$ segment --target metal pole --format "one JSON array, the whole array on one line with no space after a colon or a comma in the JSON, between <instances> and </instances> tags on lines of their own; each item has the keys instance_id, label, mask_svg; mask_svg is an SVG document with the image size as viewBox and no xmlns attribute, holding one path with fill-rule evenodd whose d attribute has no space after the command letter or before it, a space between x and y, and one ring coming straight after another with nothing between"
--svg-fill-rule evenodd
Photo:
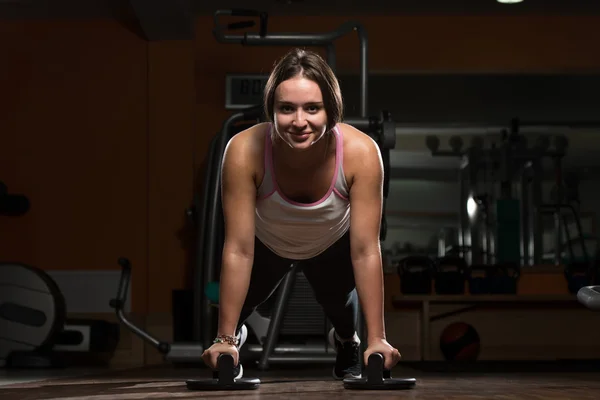
<instances>
[{"instance_id":1,"label":"metal pole","mask_svg":"<svg viewBox=\"0 0 600 400\"><path fill-rule=\"evenodd\" d=\"M459 189L460 190L459 213L458 237L459 245L459 255L466 260L469 252L466 241L466 228L468 225L468 217L466 207L467 207L468 193L468 186L466 170L465 169L469 167L465 165L458 170Z\"/></svg>"},{"instance_id":2,"label":"metal pole","mask_svg":"<svg viewBox=\"0 0 600 400\"><path fill-rule=\"evenodd\" d=\"M299 264L295 264L286 275L283 281L280 285L274 309L272 310L271 319L266 337L265 343L261 357L258 363L258 367L260 370L264 370L268 369L270 358L276 346L282 322L283 322L285 311L296 279L296 275L298 272Z\"/></svg>"},{"instance_id":3,"label":"metal pole","mask_svg":"<svg viewBox=\"0 0 600 400\"><path fill-rule=\"evenodd\" d=\"M215 147L217 141L218 133L211 141L206 166L202 188L202 199L196 198L194 210L195 216L195 229L197 233L196 248L195 247L196 266L193 278L194 279L193 286L195 289L193 292L193 310L194 314L193 323L193 340L196 342L202 342L202 323L205 319L205 308L203 304L204 292L203 281L204 283L204 265L202 262L204 256L206 236L206 225L207 215L210 193L211 181L213 174Z\"/></svg>"},{"instance_id":4,"label":"metal pole","mask_svg":"<svg viewBox=\"0 0 600 400\"><path fill-rule=\"evenodd\" d=\"M483 263L482 256L482 237L481 232L482 214L481 207L477 205L472 215L468 215L470 244L470 265L480 265ZM479 166L480 160L473 154L469 155L468 176L470 201L473 201L478 194L479 176Z\"/></svg>"},{"instance_id":5,"label":"metal pole","mask_svg":"<svg viewBox=\"0 0 600 400\"><path fill-rule=\"evenodd\" d=\"M568 230L568 226L563 225L562 210L559 206L557 206L554 214L555 230L555 257L554 261L557 266L562 264L562 255L563 231L562 233L563 227ZM561 158L557 157L554 161L555 169L556 201L559 205L563 200L562 168L561 162Z\"/></svg>"},{"instance_id":6,"label":"metal pole","mask_svg":"<svg viewBox=\"0 0 600 400\"><path fill-rule=\"evenodd\" d=\"M533 212L532 225L533 251L533 265L538 265L542 263L543 254L544 214L540 208L543 202L542 184L543 182L543 168L541 160L534 160L532 163L533 172L532 183L532 206L531 211Z\"/></svg>"},{"instance_id":7,"label":"metal pole","mask_svg":"<svg viewBox=\"0 0 600 400\"><path fill-rule=\"evenodd\" d=\"M532 242L531 233L531 197L529 192L531 187L530 182L531 166L525 165L521 172L520 204L521 206L521 249L522 265L531 265L531 240Z\"/></svg>"},{"instance_id":8,"label":"metal pole","mask_svg":"<svg viewBox=\"0 0 600 400\"><path fill-rule=\"evenodd\" d=\"M361 117L366 118L368 114L368 106L367 108L368 100L368 40L366 31L362 25L354 23L354 26L357 31L359 37L360 43L360 109Z\"/></svg>"},{"instance_id":9,"label":"metal pole","mask_svg":"<svg viewBox=\"0 0 600 400\"><path fill-rule=\"evenodd\" d=\"M214 26L213 33L217 41L221 43L238 44L250 46L322 46L327 47L336 40L356 30L359 39L360 59L360 111L361 117L366 117L368 113L367 101L368 97L368 42L366 30L363 25L356 21L349 21L343 24L337 29L331 32L317 33L266 33L266 17L261 22L261 33L246 33L242 35L231 35L223 33L223 28L219 23L219 16L223 15L238 16L261 16L265 15L256 11L242 10L217 10L214 14Z\"/></svg>"},{"instance_id":10,"label":"metal pole","mask_svg":"<svg viewBox=\"0 0 600 400\"><path fill-rule=\"evenodd\" d=\"M369 118L361 118L352 117L348 118L344 118L344 122L350 125L351 125L357 129L365 132L369 132L370 128L370 122Z\"/></svg>"},{"instance_id":11,"label":"metal pole","mask_svg":"<svg viewBox=\"0 0 600 400\"><path fill-rule=\"evenodd\" d=\"M330 67L335 74L336 72L336 56L335 45L331 42L327 47L327 62Z\"/></svg>"}]
</instances>

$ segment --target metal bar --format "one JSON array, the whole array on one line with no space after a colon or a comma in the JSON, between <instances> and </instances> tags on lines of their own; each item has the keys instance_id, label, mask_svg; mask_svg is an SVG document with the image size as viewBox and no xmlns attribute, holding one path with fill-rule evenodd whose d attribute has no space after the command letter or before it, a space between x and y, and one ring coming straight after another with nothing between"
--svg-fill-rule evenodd
<instances>
[{"instance_id":1,"label":"metal bar","mask_svg":"<svg viewBox=\"0 0 600 400\"><path fill-rule=\"evenodd\" d=\"M324 363L328 363L326 364L334 363L336 359L336 355L332 354L315 354L311 355L274 355L269 358L269 364L301 364Z\"/></svg>"},{"instance_id":2,"label":"metal bar","mask_svg":"<svg viewBox=\"0 0 600 400\"><path fill-rule=\"evenodd\" d=\"M170 344L159 340L147 332L141 329L128 319L123 310L123 306L125 305L131 278L131 265L129 260L121 257L118 261L122 269L117 292L117 298L110 301L109 303L112 308L114 308L118 320L122 323L137 336L154 346L158 351L164 354L168 353L170 349Z\"/></svg>"},{"instance_id":3,"label":"metal bar","mask_svg":"<svg viewBox=\"0 0 600 400\"><path fill-rule=\"evenodd\" d=\"M533 172L532 180L531 207L530 211L532 214L532 230L531 235L533 243L533 265L538 265L542 263L544 248L543 242L544 232L544 214L539 209L539 207L543 201L542 185L544 176L543 166L540 160L534 160L531 165ZM555 174L553 170L551 174Z\"/></svg>"},{"instance_id":4,"label":"metal bar","mask_svg":"<svg viewBox=\"0 0 600 400\"><path fill-rule=\"evenodd\" d=\"M531 209L530 189L531 175L530 177L531 167L525 166L521 174L520 180L521 190L520 196L521 198L520 202L521 208L521 254L523 262L521 263L524 265L532 265L532 261L530 257L531 241L531 226L530 207Z\"/></svg>"},{"instance_id":5,"label":"metal bar","mask_svg":"<svg viewBox=\"0 0 600 400\"><path fill-rule=\"evenodd\" d=\"M292 344L279 344L273 348L270 358L277 357L292 357L300 355L306 355L317 356L325 354L330 354L335 355L336 353L335 349L326 343L326 338L324 338L322 343ZM264 347L258 344L249 344L244 346L241 351L242 353L247 352L251 354L264 354Z\"/></svg>"},{"instance_id":6,"label":"metal bar","mask_svg":"<svg viewBox=\"0 0 600 400\"><path fill-rule=\"evenodd\" d=\"M204 176L202 188L202 197L195 196L196 200L194 205L195 223L195 230L197 233L197 238L195 252L196 259L198 264L194 270L193 280L195 289L193 292L193 307L195 318L193 318L193 340L199 343L202 339L202 321L206 320L206 308L203 303L204 294L204 290L202 285L204 281L204 270L203 265L200 261L204 256L206 236L206 224L208 208L208 203L210 195L210 184L213 174L215 147L217 141L218 133L211 141Z\"/></svg>"},{"instance_id":7,"label":"metal bar","mask_svg":"<svg viewBox=\"0 0 600 400\"><path fill-rule=\"evenodd\" d=\"M587 264L591 262L590 258L584 238L583 234L583 230L580 219L577 214L577 212L574 207L570 204L566 204L558 203L554 204L550 203L540 204L539 208L542 213L552 213L556 218L560 218L559 212L564 209L568 210L572 212L578 234L581 241L582 251ZM560 253L560 249L555 249L558 254Z\"/></svg>"},{"instance_id":8,"label":"metal bar","mask_svg":"<svg viewBox=\"0 0 600 400\"><path fill-rule=\"evenodd\" d=\"M361 117L366 118L368 114L368 106L367 108L368 100L368 41L366 31L361 24L354 23L359 37L360 45L360 109Z\"/></svg>"},{"instance_id":9,"label":"metal bar","mask_svg":"<svg viewBox=\"0 0 600 400\"><path fill-rule=\"evenodd\" d=\"M351 118L346 118L344 119L344 123L351 125L357 129L363 131L367 133L370 128L370 123L369 118L365 118L349 117Z\"/></svg>"},{"instance_id":10,"label":"metal bar","mask_svg":"<svg viewBox=\"0 0 600 400\"><path fill-rule=\"evenodd\" d=\"M510 124L503 125L493 124L456 124L450 123L446 124L440 123L430 123L426 122L420 123L408 123L395 122L397 135L455 135L459 134L466 135L476 135L501 133L501 131L509 128ZM571 129L595 129L600 128L600 123L596 124L576 123L550 123L546 124L527 124L520 126L519 132L523 134L531 133L540 134L565 134Z\"/></svg>"},{"instance_id":11,"label":"metal bar","mask_svg":"<svg viewBox=\"0 0 600 400\"><path fill-rule=\"evenodd\" d=\"M152 345L163 354L167 354L169 350L169 345L160 341L146 332L142 330L135 325L130 321L127 318L124 314L122 308L116 309L116 314L120 322L126 325L132 332Z\"/></svg>"},{"instance_id":12,"label":"metal bar","mask_svg":"<svg viewBox=\"0 0 600 400\"><path fill-rule=\"evenodd\" d=\"M366 117L368 113L367 103L368 99L368 40L366 30L362 24L356 21L349 21L344 23L337 29L331 32L317 33L300 33L288 32L267 34L257 33L246 33L242 35L229 35L222 32L221 27L218 20L220 15L239 15L258 16L260 13L256 11L247 10L243 13L238 10L217 10L214 14L214 26L213 33L217 41L221 43L238 44L252 46L322 46L327 47L336 40L356 30L359 39L360 59L360 113L361 117Z\"/></svg>"},{"instance_id":13,"label":"metal bar","mask_svg":"<svg viewBox=\"0 0 600 400\"><path fill-rule=\"evenodd\" d=\"M568 246L569 255L571 262L575 262L575 256L574 254L571 236L569 230L569 226L568 221L566 215L562 215L562 219L564 230L566 242ZM583 241L582 237L579 238ZM561 243L561 247L562 249L562 245ZM562 250L561 248L561 252L562 254Z\"/></svg>"},{"instance_id":14,"label":"metal bar","mask_svg":"<svg viewBox=\"0 0 600 400\"><path fill-rule=\"evenodd\" d=\"M336 56L335 45L334 43L330 43L327 47L327 63L334 73L336 72Z\"/></svg>"},{"instance_id":15,"label":"metal bar","mask_svg":"<svg viewBox=\"0 0 600 400\"><path fill-rule=\"evenodd\" d=\"M175 343L170 346L170 350L166 356L165 355L166 360L173 362L190 363L197 363L201 359L204 348L201 344L195 342L193 343Z\"/></svg>"},{"instance_id":16,"label":"metal bar","mask_svg":"<svg viewBox=\"0 0 600 400\"><path fill-rule=\"evenodd\" d=\"M469 185L466 166L458 170L459 195L458 228L459 256L468 259L468 263L470 264L470 259L471 253L469 249L470 244L467 244L466 239L468 234L467 229L469 225L469 221L467 213L467 206L469 191Z\"/></svg>"},{"instance_id":17,"label":"metal bar","mask_svg":"<svg viewBox=\"0 0 600 400\"><path fill-rule=\"evenodd\" d=\"M272 312L271 319L265 341L264 350L258 365L259 369L264 370L268 369L269 359L278 340L281 325L291 292L292 292L299 264L295 264L291 270L286 275L279 289L277 298L274 309Z\"/></svg>"}]
</instances>

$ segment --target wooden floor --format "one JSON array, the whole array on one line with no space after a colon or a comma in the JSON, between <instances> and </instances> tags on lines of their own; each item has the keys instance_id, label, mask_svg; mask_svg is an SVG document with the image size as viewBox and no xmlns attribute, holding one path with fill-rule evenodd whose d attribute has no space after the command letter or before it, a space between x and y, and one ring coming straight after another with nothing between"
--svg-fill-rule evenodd
<instances>
[{"instance_id":1,"label":"wooden floor","mask_svg":"<svg viewBox=\"0 0 600 400\"><path fill-rule=\"evenodd\" d=\"M401 391L357 391L344 389L342 382L332 380L330 368L296 369L288 368L264 372L248 370L245 376L261 378L260 389L240 392L201 392L189 391L185 385L185 379L210 377L206 369L199 370L164 367L99 373L71 378L66 377L0 386L0 399L39 400L50 400L172 399L215 398L226 399L239 397L245 399L327 399L340 398L367 399L375 396L379 399L505 399L578 399L600 399L600 372L572 372L557 371L551 372L521 371L517 372L479 371L475 368L469 371L429 372L406 367L394 368L393 377L415 377L418 384L413 389Z\"/></svg>"}]
</instances>

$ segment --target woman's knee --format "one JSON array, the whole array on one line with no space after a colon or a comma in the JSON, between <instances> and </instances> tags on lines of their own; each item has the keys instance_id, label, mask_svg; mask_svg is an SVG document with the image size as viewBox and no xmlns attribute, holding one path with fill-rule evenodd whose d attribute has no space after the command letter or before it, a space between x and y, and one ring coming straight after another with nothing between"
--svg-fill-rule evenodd
<instances>
[{"instance_id":1,"label":"woman's knee","mask_svg":"<svg viewBox=\"0 0 600 400\"><path fill-rule=\"evenodd\" d=\"M356 288L352 288L347 291L329 291L325 290L318 292L315 291L315 300L325 308L331 307L338 308L344 308L356 306L357 304Z\"/></svg>"}]
</instances>

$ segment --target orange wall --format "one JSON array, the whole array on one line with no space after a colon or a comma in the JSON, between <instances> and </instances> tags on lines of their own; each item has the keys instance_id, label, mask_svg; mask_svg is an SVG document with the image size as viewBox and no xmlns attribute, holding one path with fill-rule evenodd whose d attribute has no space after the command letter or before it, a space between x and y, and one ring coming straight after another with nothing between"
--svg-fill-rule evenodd
<instances>
[{"instance_id":1,"label":"orange wall","mask_svg":"<svg viewBox=\"0 0 600 400\"><path fill-rule=\"evenodd\" d=\"M147 268L148 188L147 113L148 83L146 43L113 21L78 22L42 21L2 21L0 39L3 56L0 71L3 81L0 96L2 104L0 159L0 177L12 192L27 194L31 202L31 211L24 217L12 219L0 218L1 259L24 262L44 269L61 270L114 269L119 255L129 256L137 267L134 273L136 290L145 292Z\"/></svg>"},{"instance_id":2,"label":"orange wall","mask_svg":"<svg viewBox=\"0 0 600 400\"><path fill-rule=\"evenodd\" d=\"M212 37L212 17L200 17L197 21L197 41L146 43L117 21L0 21L0 41L4 63L0 63L2 80L0 131L3 139L0 148L0 177L13 192L28 194L32 203L31 213L18 219L0 218L1 259L24 262L44 269L115 270L117 257L124 255L133 261L133 307L136 312L171 312L170 290L190 286L193 239L185 221L185 211L192 199L194 171L201 166L210 140L228 113L224 109L224 75L229 72L267 73L274 60L288 49L281 47L262 48L220 44ZM360 19L369 33L369 63L372 71L479 72L514 71L518 72L597 71L600 66L600 54L594 50L600 36L598 29L599 17L515 17L371 16ZM270 18L270 31L330 31L350 17ZM358 42L354 34L338 40L338 68L342 71L358 71Z\"/></svg>"}]
</instances>

